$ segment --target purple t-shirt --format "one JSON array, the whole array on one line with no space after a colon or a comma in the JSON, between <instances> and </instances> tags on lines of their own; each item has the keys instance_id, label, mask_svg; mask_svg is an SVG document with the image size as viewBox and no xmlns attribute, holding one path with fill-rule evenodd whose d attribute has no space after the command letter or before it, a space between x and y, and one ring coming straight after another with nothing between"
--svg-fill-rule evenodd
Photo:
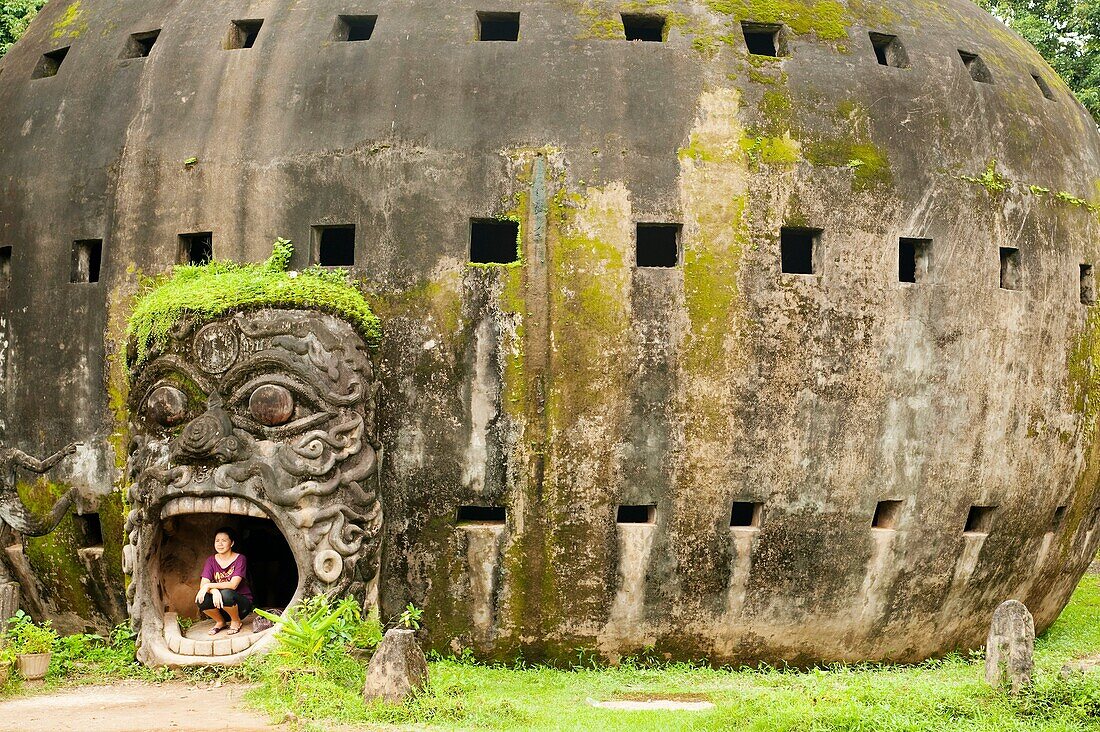
<instances>
[{"instance_id":1,"label":"purple t-shirt","mask_svg":"<svg viewBox=\"0 0 1100 732\"><path fill-rule=\"evenodd\" d=\"M227 566L223 567L219 564L215 555L210 556L206 561L202 573L202 577L214 583L228 582L234 577L241 577L236 592L250 600L253 599L247 578L247 561L244 555L238 554L234 560Z\"/></svg>"}]
</instances>

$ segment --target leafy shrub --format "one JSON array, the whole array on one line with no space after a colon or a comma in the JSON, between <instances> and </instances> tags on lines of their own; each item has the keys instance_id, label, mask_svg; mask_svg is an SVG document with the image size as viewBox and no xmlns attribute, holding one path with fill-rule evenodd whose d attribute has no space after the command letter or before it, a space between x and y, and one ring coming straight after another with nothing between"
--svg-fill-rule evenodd
<instances>
[{"instance_id":1,"label":"leafy shrub","mask_svg":"<svg viewBox=\"0 0 1100 732\"><path fill-rule=\"evenodd\" d=\"M58 639L58 634L53 629L49 620L40 625L34 623L30 616L19 609L14 616L9 619L5 637L16 654L35 654L51 652Z\"/></svg>"},{"instance_id":2,"label":"leafy shrub","mask_svg":"<svg viewBox=\"0 0 1100 732\"><path fill-rule=\"evenodd\" d=\"M345 597L334 603L327 595L318 595L306 599L288 609L281 615L275 615L257 608L256 613L277 624L279 631L279 648L277 652L284 657L308 664L333 653L342 653L351 648L371 649L381 641L382 633L377 611L372 609L365 619L355 598Z\"/></svg>"}]
</instances>

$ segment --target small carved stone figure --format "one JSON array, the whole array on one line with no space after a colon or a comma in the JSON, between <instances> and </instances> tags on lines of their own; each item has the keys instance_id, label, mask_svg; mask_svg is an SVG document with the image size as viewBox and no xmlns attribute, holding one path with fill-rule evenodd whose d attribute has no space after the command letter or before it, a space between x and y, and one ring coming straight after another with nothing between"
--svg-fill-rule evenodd
<instances>
[{"instance_id":1,"label":"small carved stone figure","mask_svg":"<svg viewBox=\"0 0 1100 732\"><path fill-rule=\"evenodd\" d=\"M47 472L64 458L73 454L80 443L72 443L46 458L39 460L15 448L0 448L0 520L21 534L28 536L43 536L53 531L65 515L72 503L75 489L71 489L58 499L45 519L37 518L24 504L17 491L16 468L22 468L40 474Z\"/></svg>"},{"instance_id":2,"label":"small carved stone figure","mask_svg":"<svg viewBox=\"0 0 1100 732\"><path fill-rule=\"evenodd\" d=\"M123 570L132 576L127 603L138 633L139 659L152 664L235 663L258 648L262 637L244 633L229 639L191 641L177 633L173 614L192 611L195 589L188 594L181 588L199 574L189 558L178 561L180 546L196 540L196 527L207 519L253 526L273 524L270 542L249 548L250 564L275 555L280 534L292 555L263 586L286 576L298 582L280 604L318 593L354 596L367 606L376 603L382 512L378 484L379 445L374 426L378 383L365 343L350 324L325 312L266 308L202 323L184 321L133 371L130 395L129 511ZM197 539L206 554L209 535L203 532Z\"/></svg>"},{"instance_id":3,"label":"small carved stone figure","mask_svg":"<svg viewBox=\"0 0 1100 732\"><path fill-rule=\"evenodd\" d=\"M1006 689L1014 695L1031 683L1035 634L1034 623L1031 613L1020 601L1008 600L1000 604L994 612L986 644L985 680L996 688Z\"/></svg>"},{"instance_id":4,"label":"small carved stone figure","mask_svg":"<svg viewBox=\"0 0 1100 732\"><path fill-rule=\"evenodd\" d=\"M428 683L428 668L426 658L418 644L413 630L396 628L388 631L378 647L369 664L365 680L363 695L365 701L370 702L380 700L389 704L399 704Z\"/></svg>"}]
</instances>

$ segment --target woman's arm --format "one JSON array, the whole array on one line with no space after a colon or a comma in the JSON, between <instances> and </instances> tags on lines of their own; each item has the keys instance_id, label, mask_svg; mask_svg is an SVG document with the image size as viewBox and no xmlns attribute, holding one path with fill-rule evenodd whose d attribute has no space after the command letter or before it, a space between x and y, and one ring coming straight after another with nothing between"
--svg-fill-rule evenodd
<instances>
[{"instance_id":1,"label":"woman's arm","mask_svg":"<svg viewBox=\"0 0 1100 732\"><path fill-rule=\"evenodd\" d=\"M216 583L208 582L204 579L204 586L210 589L229 589L236 590L242 580L242 577L234 575L229 581Z\"/></svg>"}]
</instances>

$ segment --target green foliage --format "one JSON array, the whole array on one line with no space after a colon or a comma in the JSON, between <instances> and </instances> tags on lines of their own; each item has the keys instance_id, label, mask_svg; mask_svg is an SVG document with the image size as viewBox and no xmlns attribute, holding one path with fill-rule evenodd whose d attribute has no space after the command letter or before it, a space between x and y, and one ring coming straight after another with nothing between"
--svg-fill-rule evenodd
<instances>
[{"instance_id":1,"label":"green foliage","mask_svg":"<svg viewBox=\"0 0 1100 732\"><path fill-rule=\"evenodd\" d=\"M401 626L407 629L419 630L420 626L420 620L423 614L423 610L417 607L410 601L400 615L399 622Z\"/></svg>"},{"instance_id":2,"label":"green foliage","mask_svg":"<svg viewBox=\"0 0 1100 732\"><path fill-rule=\"evenodd\" d=\"M172 327L185 318L208 321L234 311L264 308L303 308L328 312L344 319L357 329L369 347L377 348L381 339L380 323L360 291L351 284L345 271L314 266L300 272L288 270L293 252L292 242L281 238L275 241L271 257L261 264L241 264L224 261L214 261L201 265L179 265L168 275L147 282L139 294L127 327L127 338L135 348L129 359L131 368L140 364L154 346L164 346Z\"/></svg>"},{"instance_id":3,"label":"green foliage","mask_svg":"<svg viewBox=\"0 0 1100 732\"><path fill-rule=\"evenodd\" d=\"M58 634L53 629L49 620L42 624L36 624L23 610L18 610L15 615L8 620L8 627L5 633L6 642L13 649L16 654L37 654L51 652L58 639Z\"/></svg>"},{"instance_id":4,"label":"green foliage","mask_svg":"<svg viewBox=\"0 0 1100 732\"><path fill-rule=\"evenodd\" d=\"M982 6L1000 18L1033 45L1060 75L1096 120L1100 123L1100 0L975 0Z\"/></svg>"},{"instance_id":5,"label":"green foliage","mask_svg":"<svg viewBox=\"0 0 1100 732\"><path fill-rule=\"evenodd\" d=\"M31 21L45 4L47 0L0 0L0 59L4 56L15 42L22 36Z\"/></svg>"},{"instance_id":6,"label":"green foliage","mask_svg":"<svg viewBox=\"0 0 1100 732\"><path fill-rule=\"evenodd\" d=\"M281 615L275 615L257 608L256 613L277 624L279 628L279 654L303 664L310 664L325 656L343 652L349 648L372 649L381 641L382 633L377 610L372 610L365 619L358 603L353 597L345 597L334 603L327 595L318 595L306 599L288 609Z\"/></svg>"}]
</instances>

